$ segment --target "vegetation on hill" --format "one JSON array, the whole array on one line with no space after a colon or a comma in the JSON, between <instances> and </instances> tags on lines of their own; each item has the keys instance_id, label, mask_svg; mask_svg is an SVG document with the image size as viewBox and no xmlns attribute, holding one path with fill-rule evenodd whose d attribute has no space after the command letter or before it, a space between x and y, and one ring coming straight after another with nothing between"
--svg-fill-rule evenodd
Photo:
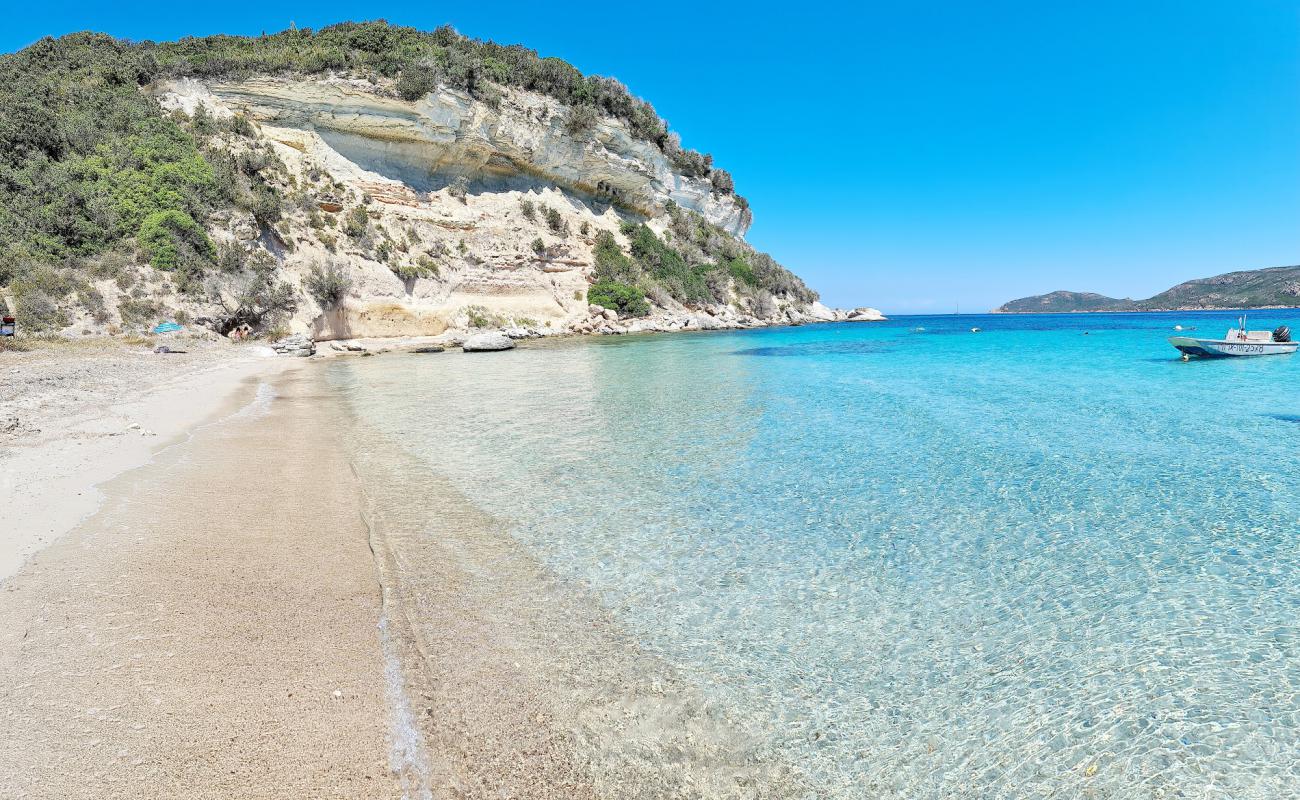
<instances>
[{"instance_id":1,"label":"vegetation on hill","mask_svg":"<svg viewBox=\"0 0 1300 800\"><path fill-rule=\"evenodd\" d=\"M1084 311L1103 311L1128 310L1132 308L1134 301L1126 299L1117 299L1094 293L1059 290L1046 294L1018 299L1007 303L995 310L999 313L1060 313Z\"/></svg>"},{"instance_id":2,"label":"vegetation on hill","mask_svg":"<svg viewBox=\"0 0 1300 800\"><path fill-rule=\"evenodd\" d=\"M624 223L622 231L629 244L630 256L625 254L612 235L604 231L596 237L595 274L599 288L594 296L589 292L589 301L631 315L626 298L635 293L648 295L663 307L670 298L688 307L728 302L732 286L749 305L753 313L764 316L771 312L773 295L786 295L808 303L818 298L798 277L766 255L735 239L694 212L669 205L670 227L662 239L646 224Z\"/></svg>"},{"instance_id":3,"label":"vegetation on hill","mask_svg":"<svg viewBox=\"0 0 1300 800\"><path fill-rule=\"evenodd\" d=\"M37 328L59 325L59 317L31 313L70 292L87 293L86 270L111 277L120 256L135 256L172 275L181 291L200 292L202 277L217 266L218 254L203 226L213 210L233 206L249 210L267 224L278 218L280 200L258 176L273 155L248 151L238 160L226 148L207 148L208 137L224 133L234 137L252 132L239 118L219 125L201 116L183 122L162 114L156 102L138 89L158 68L148 50L100 34L75 34L56 39L45 39L20 52L0 58L0 285L8 285L18 298L27 322Z\"/></svg>"},{"instance_id":4,"label":"vegetation on hill","mask_svg":"<svg viewBox=\"0 0 1300 800\"><path fill-rule=\"evenodd\" d=\"M1188 281L1145 300L1115 299L1096 294L1061 291L1010 301L994 311L1002 313L1034 313L1090 311L1146 311L1204 309L1241 309L1271 307L1300 307L1300 265L1226 273L1212 277Z\"/></svg>"},{"instance_id":5,"label":"vegetation on hill","mask_svg":"<svg viewBox=\"0 0 1300 800\"><path fill-rule=\"evenodd\" d=\"M333 71L380 75L395 79L398 93L412 101L444 85L467 91L474 97L493 106L500 101L498 86L516 87L553 97L573 109L572 124L589 128L601 114L623 121L634 136L657 145L684 175L709 178L718 193L735 194L731 175L713 166L711 155L681 148L680 141L649 103L631 95L626 87L614 78L585 75L561 58L539 56L536 51L520 45L502 45L463 36L447 25L428 32L378 21L357 23L346 22L319 29L293 29L259 37L226 36L188 37L176 42L141 45L151 56L159 72L170 76L231 77L289 72L311 74Z\"/></svg>"},{"instance_id":6,"label":"vegetation on hill","mask_svg":"<svg viewBox=\"0 0 1300 800\"><path fill-rule=\"evenodd\" d=\"M273 229L286 205L303 200L273 191L268 176L283 166L269 149L257 143L252 124L240 117L218 121L203 113L166 115L142 87L163 76L237 77L260 73L320 73L330 70L394 78L398 93L415 98L443 84L463 89L487 103L497 102L498 85L516 87L551 95L576 110L571 117L589 126L601 114L622 120L634 135L656 144L683 173L710 179L717 192L735 192L730 175L713 167L711 157L683 149L654 110L613 79L583 75L561 59L542 58L530 49L468 39L448 27L427 32L378 22L336 24L318 31L292 30L259 37L213 36L162 43L133 43L90 32L44 39L17 53L0 56L0 285L16 296L25 328L37 330L68 324L59 306L69 296L94 313L106 304L89 279L119 279L118 307L143 320L160 311L145 289L126 274L135 263L152 265L165 288L232 304L221 330L275 313L263 301L289 298L267 263L250 264L242 253L221 251L207 235L215 216L233 208L251 213L266 232ZM627 267L607 259L605 280L692 305L722 298L722 276L730 276L761 305L780 292L815 300L804 284L773 261L699 218L674 209L671 241L661 240L646 226L629 227ZM618 289L608 296L626 313L643 313L632 292ZM214 277L252 287L243 292L209 286ZM436 267L410 267L417 276L436 273Z\"/></svg>"}]
</instances>

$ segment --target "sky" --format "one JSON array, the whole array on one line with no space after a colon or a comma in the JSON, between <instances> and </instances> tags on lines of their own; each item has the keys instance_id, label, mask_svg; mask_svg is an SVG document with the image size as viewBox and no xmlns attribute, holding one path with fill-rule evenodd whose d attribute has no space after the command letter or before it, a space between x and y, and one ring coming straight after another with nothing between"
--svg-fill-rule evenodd
<instances>
[{"instance_id":1,"label":"sky","mask_svg":"<svg viewBox=\"0 0 1300 800\"><path fill-rule=\"evenodd\" d=\"M530 46L544 56L561 56L586 73L616 76L655 107L689 147L711 153L751 202L756 218L748 240L802 276L832 306L872 305L894 314L986 310L1014 298L1063 288L1141 299L1188 279L1239 269L1300 264L1300 2L1289 0L1026 2L694 3L370 2L119 4L52 1L11 6L0 34L0 51L17 50L46 35L91 29L137 40L220 33L248 34L374 18L429 29L448 22L465 35Z\"/></svg>"}]
</instances>

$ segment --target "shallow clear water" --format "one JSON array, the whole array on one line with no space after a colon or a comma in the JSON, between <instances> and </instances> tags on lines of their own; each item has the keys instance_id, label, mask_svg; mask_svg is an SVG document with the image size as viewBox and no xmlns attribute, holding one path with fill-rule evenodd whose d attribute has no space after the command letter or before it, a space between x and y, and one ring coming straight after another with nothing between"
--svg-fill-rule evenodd
<instances>
[{"instance_id":1,"label":"shallow clear water","mask_svg":"<svg viewBox=\"0 0 1300 800\"><path fill-rule=\"evenodd\" d=\"M332 374L369 426L450 480L556 572L588 585L642 643L753 725L832 797L1300 797L1300 483L1300 361L1290 356L1183 363L1165 340L1177 322L1218 338L1232 323L1232 314L904 317L888 323L539 343L501 354L404 355L339 363ZM1249 327L1300 326L1300 311L1255 314Z\"/></svg>"}]
</instances>

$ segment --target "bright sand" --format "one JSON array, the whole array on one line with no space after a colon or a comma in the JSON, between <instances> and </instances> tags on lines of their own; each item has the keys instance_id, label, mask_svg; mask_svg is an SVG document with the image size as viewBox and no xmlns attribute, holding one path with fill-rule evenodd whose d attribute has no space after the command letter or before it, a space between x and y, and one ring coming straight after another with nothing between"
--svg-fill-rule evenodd
<instances>
[{"instance_id":1,"label":"bright sand","mask_svg":"<svg viewBox=\"0 0 1300 800\"><path fill-rule=\"evenodd\" d=\"M398 780L389 772L389 711L380 639L381 597L347 457L329 439L338 428L329 404L314 403L301 372L277 379L274 396L256 380L243 385L223 421L193 429L191 439L163 449L154 460L101 486L107 499L98 513L38 554L0 586L0 792L4 797L394 797ZM59 503L68 483L45 488L48 503Z\"/></svg>"}]
</instances>

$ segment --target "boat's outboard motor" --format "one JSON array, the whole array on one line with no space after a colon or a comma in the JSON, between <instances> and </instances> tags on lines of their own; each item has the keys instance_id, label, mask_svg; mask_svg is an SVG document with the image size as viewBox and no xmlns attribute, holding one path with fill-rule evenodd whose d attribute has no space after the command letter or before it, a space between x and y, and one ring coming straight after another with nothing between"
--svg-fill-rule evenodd
<instances>
[{"instance_id":1,"label":"boat's outboard motor","mask_svg":"<svg viewBox=\"0 0 1300 800\"><path fill-rule=\"evenodd\" d=\"M1274 342L1285 343L1291 341L1291 335L1289 327L1283 324L1274 330L1272 336Z\"/></svg>"}]
</instances>

